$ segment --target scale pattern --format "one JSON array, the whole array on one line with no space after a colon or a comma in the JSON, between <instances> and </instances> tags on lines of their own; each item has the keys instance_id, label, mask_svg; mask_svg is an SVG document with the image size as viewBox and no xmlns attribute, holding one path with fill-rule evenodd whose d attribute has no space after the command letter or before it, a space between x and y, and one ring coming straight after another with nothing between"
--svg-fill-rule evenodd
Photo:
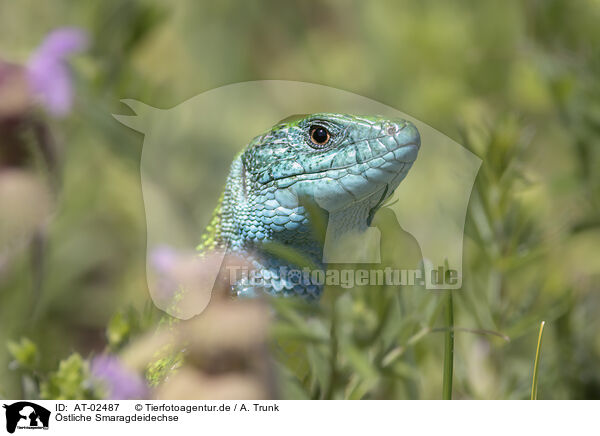
<instances>
[{"instance_id":1,"label":"scale pattern","mask_svg":"<svg viewBox=\"0 0 600 436\"><path fill-rule=\"evenodd\" d=\"M420 134L412 123L401 119L389 119L379 116L361 116L331 113L317 113L281 122L263 134L254 138L234 160L222 196L199 246L203 253L216 247L246 258L254 269L254 282L246 276L231 284L232 294L242 297L251 297L264 292L272 295L301 296L310 300L319 299L323 286L298 276L297 267L266 248L278 244L294 251L319 268L324 268L322 257L322 245L314 235L305 201L311 201L327 212L334 225L328 227L328 231L340 235L346 232L366 230L374 213L391 195L406 175L416 158L420 147ZM323 144L316 143L311 135L319 127L328 131L328 141Z\"/></svg>"}]
</instances>

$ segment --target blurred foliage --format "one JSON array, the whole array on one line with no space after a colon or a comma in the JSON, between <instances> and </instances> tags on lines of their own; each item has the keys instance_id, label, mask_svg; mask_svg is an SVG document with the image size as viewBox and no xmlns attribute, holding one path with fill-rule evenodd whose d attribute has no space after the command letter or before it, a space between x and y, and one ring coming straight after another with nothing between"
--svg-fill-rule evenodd
<instances>
[{"instance_id":1,"label":"blurred foliage","mask_svg":"<svg viewBox=\"0 0 600 436\"><path fill-rule=\"evenodd\" d=\"M56 371L51 373L46 381L41 384L40 398L45 399L67 400L80 399L96 399L101 398L95 390L96 389L90 380L90 376L88 363L78 354L74 353L69 357L61 361Z\"/></svg>"},{"instance_id":2,"label":"blurred foliage","mask_svg":"<svg viewBox=\"0 0 600 436\"><path fill-rule=\"evenodd\" d=\"M39 358L37 347L32 341L26 338L22 338L20 342L8 341L7 346L8 351L14 360L12 366L28 370L33 370L38 362Z\"/></svg>"},{"instance_id":3,"label":"blurred foliage","mask_svg":"<svg viewBox=\"0 0 600 436\"><path fill-rule=\"evenodd\" d=\"M116 352L122 350L129 342L133 338L145 332L155 326L160 322L160 313L149 301L141 311L130 305L124 308L118 308L116 313L112 316L107 325L106 330L106 338L108 350L112 352Z\"/></svg>"},{"instance_id":4,"label":"blurred foliage","mask_svg":"<svg viewBox=\"0 0 600 436\"><path fill-rule=\"evenodd\" d=\"M75 2L60 0L51 3L0 0L0 58L23 64L48 31L64 25L75 25L89 32L92 45L88 53L73 60L77 107L68 119L49 121L60 166L60 189L52 218L39 224L32 241L0 258L0 396L12 398L94 398L86 356L105 350L124 353L161 315L149 308L145 271L145 221L139 173L142 136L118 124L110 115L125 111L118 100L130 97L158 107L169 107L201 92L240 80L279 79L312 82L348 90L396 107L452 137L484 159L469 206L464 247L463 290L454 294L455 352L454 398L529 398L539 322L545 320L544 348L539 365L539 399L600 398L600 279L600 81L600 3L594 0L420 1L343 2L334 0L235 2L182 1L169 6L159 0ZM389 287L345 290L329 289L318 306L287 300L271 301L277 317L271 333L273 355L277 358L280 392L283 398L441 398L443 352L442 293ZM224 179L221 163L201 168L217 187ZM215 147L211 159L225 163L232 159L227 148Z\"/></svg>"}]
</instances>

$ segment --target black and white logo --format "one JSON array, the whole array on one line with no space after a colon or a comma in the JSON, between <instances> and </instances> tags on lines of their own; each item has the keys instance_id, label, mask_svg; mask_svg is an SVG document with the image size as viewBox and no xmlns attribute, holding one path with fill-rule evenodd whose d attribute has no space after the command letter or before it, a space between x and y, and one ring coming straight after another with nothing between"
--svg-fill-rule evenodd
<instances>
[{"instance_id":1,"label":"black and white logo","mask_svg":"<svg viewBox=\"0 0 600 436\"><path fill-rule=\"evenodd\" d=\"M48 429L51 412L45 408L34 403L25 401L21 401L8 405L4 405L6 416L6 430L10 433L14 433L16 429Z\"/></svg>"}]
</instances>

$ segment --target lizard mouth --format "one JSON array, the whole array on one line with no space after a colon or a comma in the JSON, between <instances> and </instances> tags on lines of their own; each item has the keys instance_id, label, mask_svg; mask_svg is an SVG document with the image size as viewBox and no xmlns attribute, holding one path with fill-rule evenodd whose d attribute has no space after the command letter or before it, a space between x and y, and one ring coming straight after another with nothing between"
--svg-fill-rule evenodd
<instances>
[{"instance_id":1,"label":"lizard mouth","mask_svg":"<svg viewBox=\"0 0 600 436\"><path fill-rule=\"evenodd\" d=\"M343 172L356 176L364 175L369 179L369 174L376 179L374 172L378 171L395 175L405 167L413 164L420 148L420 141L401 144L395 147L386 147L387 151L360 158L357 153L355 161L335 166L335 159L330 156L326 159L330 162L323 162L324 166L318 169L305 168L297 162L292 163L297 170L290 174L274 175L271 167L258 175L259 180L264 179L263 184L277 183L278 187L286 187L303 180L312 180L329 177L335 179L344 176ZM381 140L391 138L387 135L345 144L345 148L372 141L377 141L382 144Z\"/></svg>"},{"instance_id":2,"label":"lizard mouth","mask_svg":"<svg viewBox=\"0 0 600 436\"><path fill-rule=\"evenodd\" d=\"M352 149L348 153L346 159L351 161L343 165L321 168L311 172L307 172L274 180L273 184L279 189L290 187L298 196L310 196L316 199L319 204L329 210L337 210L353 205L363 204L368 210L371 218L384 201L393 193L405 177L417 157L420 146L420 141L418 137L411 137L409 141L402 141L391 135L385 138L375 138L362 141L366 145L358 144L355 145L375 151L371 147L375 141L380 141L379 148L383 152L366 154L359 157Z\"/></svg>"}]
</instances>

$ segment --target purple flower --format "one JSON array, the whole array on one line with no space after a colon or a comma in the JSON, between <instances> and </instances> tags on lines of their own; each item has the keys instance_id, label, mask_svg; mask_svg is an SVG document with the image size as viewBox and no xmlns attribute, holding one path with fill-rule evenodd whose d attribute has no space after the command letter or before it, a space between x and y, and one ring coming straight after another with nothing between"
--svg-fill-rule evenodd
<instances>
[{"instance_id":1,"label":"purple flower","mask_svg":"<svg viewBox=\"0 0 600 436\"><path fill-rule=\"evenodd\" d=\"M88 41L86 34L82 30L75 28L60 28L48 34L31 58L27 66L27 73L29 84L34 95L39 98L50 114L60 117L70 113L73 97L72 81L67 63L68 57L85 49Z\"/></svg>"},{"instance_id":2,"label":"purple flower","mask_svg":"<svg viewBox=\"0 0 600 436\"><path fill-rule=\"evenodd\" d=\"M149 289L152 297L159 307L167 307L171 305L179 287L175 274L181 262L181 255L172 247L165 245L160 245L151 250L148 261L148 264L151 269L152 273L149 277Z\"/></svg>"},{"instance_id":3,"label":"purple flower","mask_svg":"<svg viewBox=\"0 0 600 436\"><path fill-rule=\"evenodd\" d=\"M104 354L97 356L92 360L91 367L92 376L101 382L107 390L107 394L105 399L117 400L138 399L143 399L149 396L148 388L144 380L140 375L123 365L116 356Z\"/></svg>"},{"instance_id":4,"label":"purple flower","mask_svg":"<svg viewBox=\"0 0 600 436\"><path fill-rule=\"evenodd\" d=\"M153 269L155 269L158 273L162 274L166 274L173 268L177 261L177 252L172 248L168 246L164 245L160 245L152 250L150 254L150 263Z\"/></svg>"}]
</instances>

